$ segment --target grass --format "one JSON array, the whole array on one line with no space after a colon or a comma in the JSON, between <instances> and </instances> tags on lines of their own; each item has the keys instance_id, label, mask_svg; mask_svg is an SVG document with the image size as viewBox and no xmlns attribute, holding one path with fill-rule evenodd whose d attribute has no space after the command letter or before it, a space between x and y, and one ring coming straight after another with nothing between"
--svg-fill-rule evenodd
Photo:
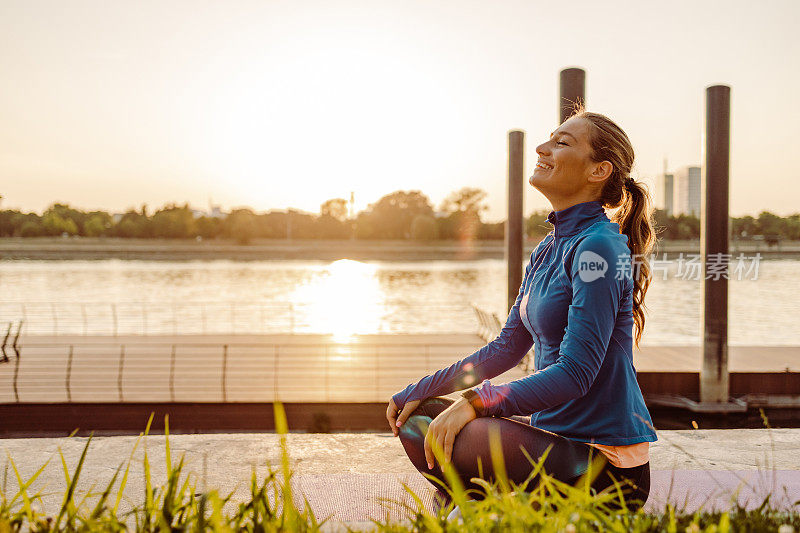
<instances>
[{"instance_id":1,"label":"grass","mask_svg":"<svg viewBox=\"0 0 800 533\"><path fill-rule=\"evenodd\" d=\"M0 486L0 533L20 531L238 531L257 532L280 531L319 531L323 529L354 529L316 517L304 496L300 506L292 491L290 462L286 438L288 430L285 414L280 404L275 405L276 430L280 435L281 459L279 466L267 465L267 473L260 479L253 470L250 479L248 497L243 501L233 501L233 493L221 494L215 489L198 491L195 476L187 473L183 455L174 461L170 450L168 418L165 420L166 480L157 486L152 478L146 440L152 419L137 440L128 459L117 467L111 480L104 486L90 489L79 499L77 488L92 439L87 440L76 466L71 472L60 448L58 453L66 487L60 507L54 515L43 512L43 491L33 493L31 488L50 461L25 480L10 456ZM588 489L599 462L574 486L556 480L541 469L545 456L536 461L528 457L534 468L526 483L516 485L502 475L502 458L499 446L499 435L493 435L492 461L499 478L490 483L479 479L481 499L473 500L476 494L465 490L451 465L445 464L444 473L448 483L441 488L450 494L452 502L434 511L425 507L422 497L405 486L411 502L385 501L383 506L401 511L405 520L373 520L370 529L383 532L512 531L582 532L589 531L695 533L753 532L772 531L783 533L800 532L800 513L795 509L790 512L774 509L767 496L759 508L749 510L737 505L725 512L683 512L670 505L658 513L624 510L624 486L618 484L596 495ZM135 452L141 444L143 451L144 492L135 503L128 502L124 494ZM16 479L16 492L11 496L7 490L9 475ZM447 517L456 504L462 516L448 521ZM529 488L529 482L538 474L541 482ZM433 449L441 465L442 450Z\"/></svg>"}]
</instances>

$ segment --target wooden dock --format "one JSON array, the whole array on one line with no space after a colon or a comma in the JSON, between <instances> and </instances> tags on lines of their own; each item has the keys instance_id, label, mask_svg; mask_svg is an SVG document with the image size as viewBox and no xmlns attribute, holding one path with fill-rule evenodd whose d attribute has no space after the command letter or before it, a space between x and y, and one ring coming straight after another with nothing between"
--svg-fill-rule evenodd
<instances>
[{"instance_id":1,"label":"wooden dock","mask_svg":"<svg viewBox=\"0 0 800 533\"><path fill-rule=\"evenodd\" d=\"M360 335L338 340L328 335L198 335L158 336L29 336L20 338L21 357L0 365L0 403L31 402L136 402L140 401L243 402L320 402L382 401L411 382L467 356L485 343L475 334L423 335L398 334L394 335ZM701 363L699 346L644 346L634 352L634 362L644 394L692 394L697 387L690 375L699 373ZM730 346L729 367L732 377L732 394L759 393L800 394L790 388L757 390L758 381L743 383L740 374L776 375L783 379L800 372L800 346ZM524 370L516 368L495 379L505 381L524 377Z\"/></svg>"},{"instance_id":2,"label":"wooden dock","mask_svg":"<svg viewBox=\"0 0 800 533\"><path fill-rule=\"evenodd\" d=\"M369 406L373 425L391 395L414 381L472 353L484 344L479 336L466 334L438 335L360 335L341 340L328 335L43 336L19 337L20 355L0 364L0 431L13 429L27 417L56 412L56 405L68 405L80 420L80 406L104 406L104 411L124 409L142 425L143 411L185 411L186 416L205 410L209 416L224 417L235 404L243 414L255 410L270 419L269 405L278 400L306 413L304 421L311 423L313 412L326 411L335 421L337 404L346 412L345 406ZM800 346L730 346L729 353L731 396L766 395L796 398L800 393ZM633 353L640 387L646 398L662 395L696 396L699 392L700 346L645 346ZM492 381L500 382L518 379L527 373L517 367Z\"/></svg>"}]
</instances>

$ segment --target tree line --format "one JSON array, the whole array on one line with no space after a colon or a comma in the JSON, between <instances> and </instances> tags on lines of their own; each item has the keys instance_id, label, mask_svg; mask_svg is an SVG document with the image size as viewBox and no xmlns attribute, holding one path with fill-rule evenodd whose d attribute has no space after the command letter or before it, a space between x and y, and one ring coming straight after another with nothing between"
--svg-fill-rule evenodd
<instances>
[{"instance_id":1,"label":"tree line","mask_svg":"<svg viewBox=\"0 0 800 533\"><path fill-rule=\"evenodd\" d=\"M359 213L349 216L347 201L341 198L330 199L321 205L319 215L291 209L258 213L249 208L240 208L218 217L196 215L188 204L168 204L148 215L146 204L138 210L130 209L117 218L105 211L83 211L61 203L54 203L41 215L13 210L0 210L0 237L76 236L95 237L194 239L230 239L246 245L256 239L341 239L434 241L439 240L503 240L505 222L491 223L481 220L488 207L485 201L487 193L480 189L467 187L451 193L436 211L428 198L419 191L396 191L386 195ZM756 235L763 235L770 239L800 239L800 213L782 217L764 210L757 217L747 216L731 219L731 233L734 238L751 238ZM662 239L698 239L700 235L700 219L689 215L667 216L664 210L655 210L658 237ZM537 210L524 221L527 238L539 240L553 228L547 221L548 210Z\"/></svg>"}]
</instances>

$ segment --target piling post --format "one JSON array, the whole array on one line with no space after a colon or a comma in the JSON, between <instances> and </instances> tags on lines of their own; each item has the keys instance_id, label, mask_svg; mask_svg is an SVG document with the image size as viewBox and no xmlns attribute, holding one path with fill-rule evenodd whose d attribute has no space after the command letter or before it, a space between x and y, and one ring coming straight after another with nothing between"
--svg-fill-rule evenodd
<instances>
[{"instance_id":1,"label":"piling post","mask_svg":"<svg viewBox=\"0 0 800 533\"><path fill-rule=\"evenodd\" d=\"M509 311L514 304L517 297L522 280L523 242L524 229L523 204L524 143L524 132L520 130L511 130L508 134L508 213L505 230L505 252L507 268L507 301Z\"/></svg>"},{"instance_id":2,"label":"piling post","mask_svg":"<svg viewBox=\"0 0 800 533\"><path fill-rule=\"evenodd\" d=\"M585 71L580 68L567 68L560 71L560 95L558 107L559 117L559 124L563 123L572 113L574 104L580 102L585 103Z\"/></svg>"},{"instance_id":3,"label":"piling post","mask_svg":"<svg viewBox=\"0 0 800 533\"><path fill-rule=\"evenodd\" d=\"M704 290L701 308L703 334L701 350L702 362L700 381L700 403L728 403L729 396L728 341L728 273L729 258L729 158L730 136L730 86L716 85L706 88L706 126L701 186L701 249L704 277Z\"/></svg>"}]
</instances>

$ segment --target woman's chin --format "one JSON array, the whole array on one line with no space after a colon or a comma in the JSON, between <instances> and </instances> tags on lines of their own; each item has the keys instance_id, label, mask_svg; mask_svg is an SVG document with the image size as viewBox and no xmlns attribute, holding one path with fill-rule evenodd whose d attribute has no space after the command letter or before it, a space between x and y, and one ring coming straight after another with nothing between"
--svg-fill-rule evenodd
<instances>
[{"instance_id":1,"label":"woman's chin","mask_svg":"<svg viewBox=\"0 0 800 533\"><path fill-rule=\"evenodd\" d=\"M539 190L540 190L543 185L544 180L540 177L533 174L529 179L529 184L535 188Z\"/></svg>"}]
</instances>

